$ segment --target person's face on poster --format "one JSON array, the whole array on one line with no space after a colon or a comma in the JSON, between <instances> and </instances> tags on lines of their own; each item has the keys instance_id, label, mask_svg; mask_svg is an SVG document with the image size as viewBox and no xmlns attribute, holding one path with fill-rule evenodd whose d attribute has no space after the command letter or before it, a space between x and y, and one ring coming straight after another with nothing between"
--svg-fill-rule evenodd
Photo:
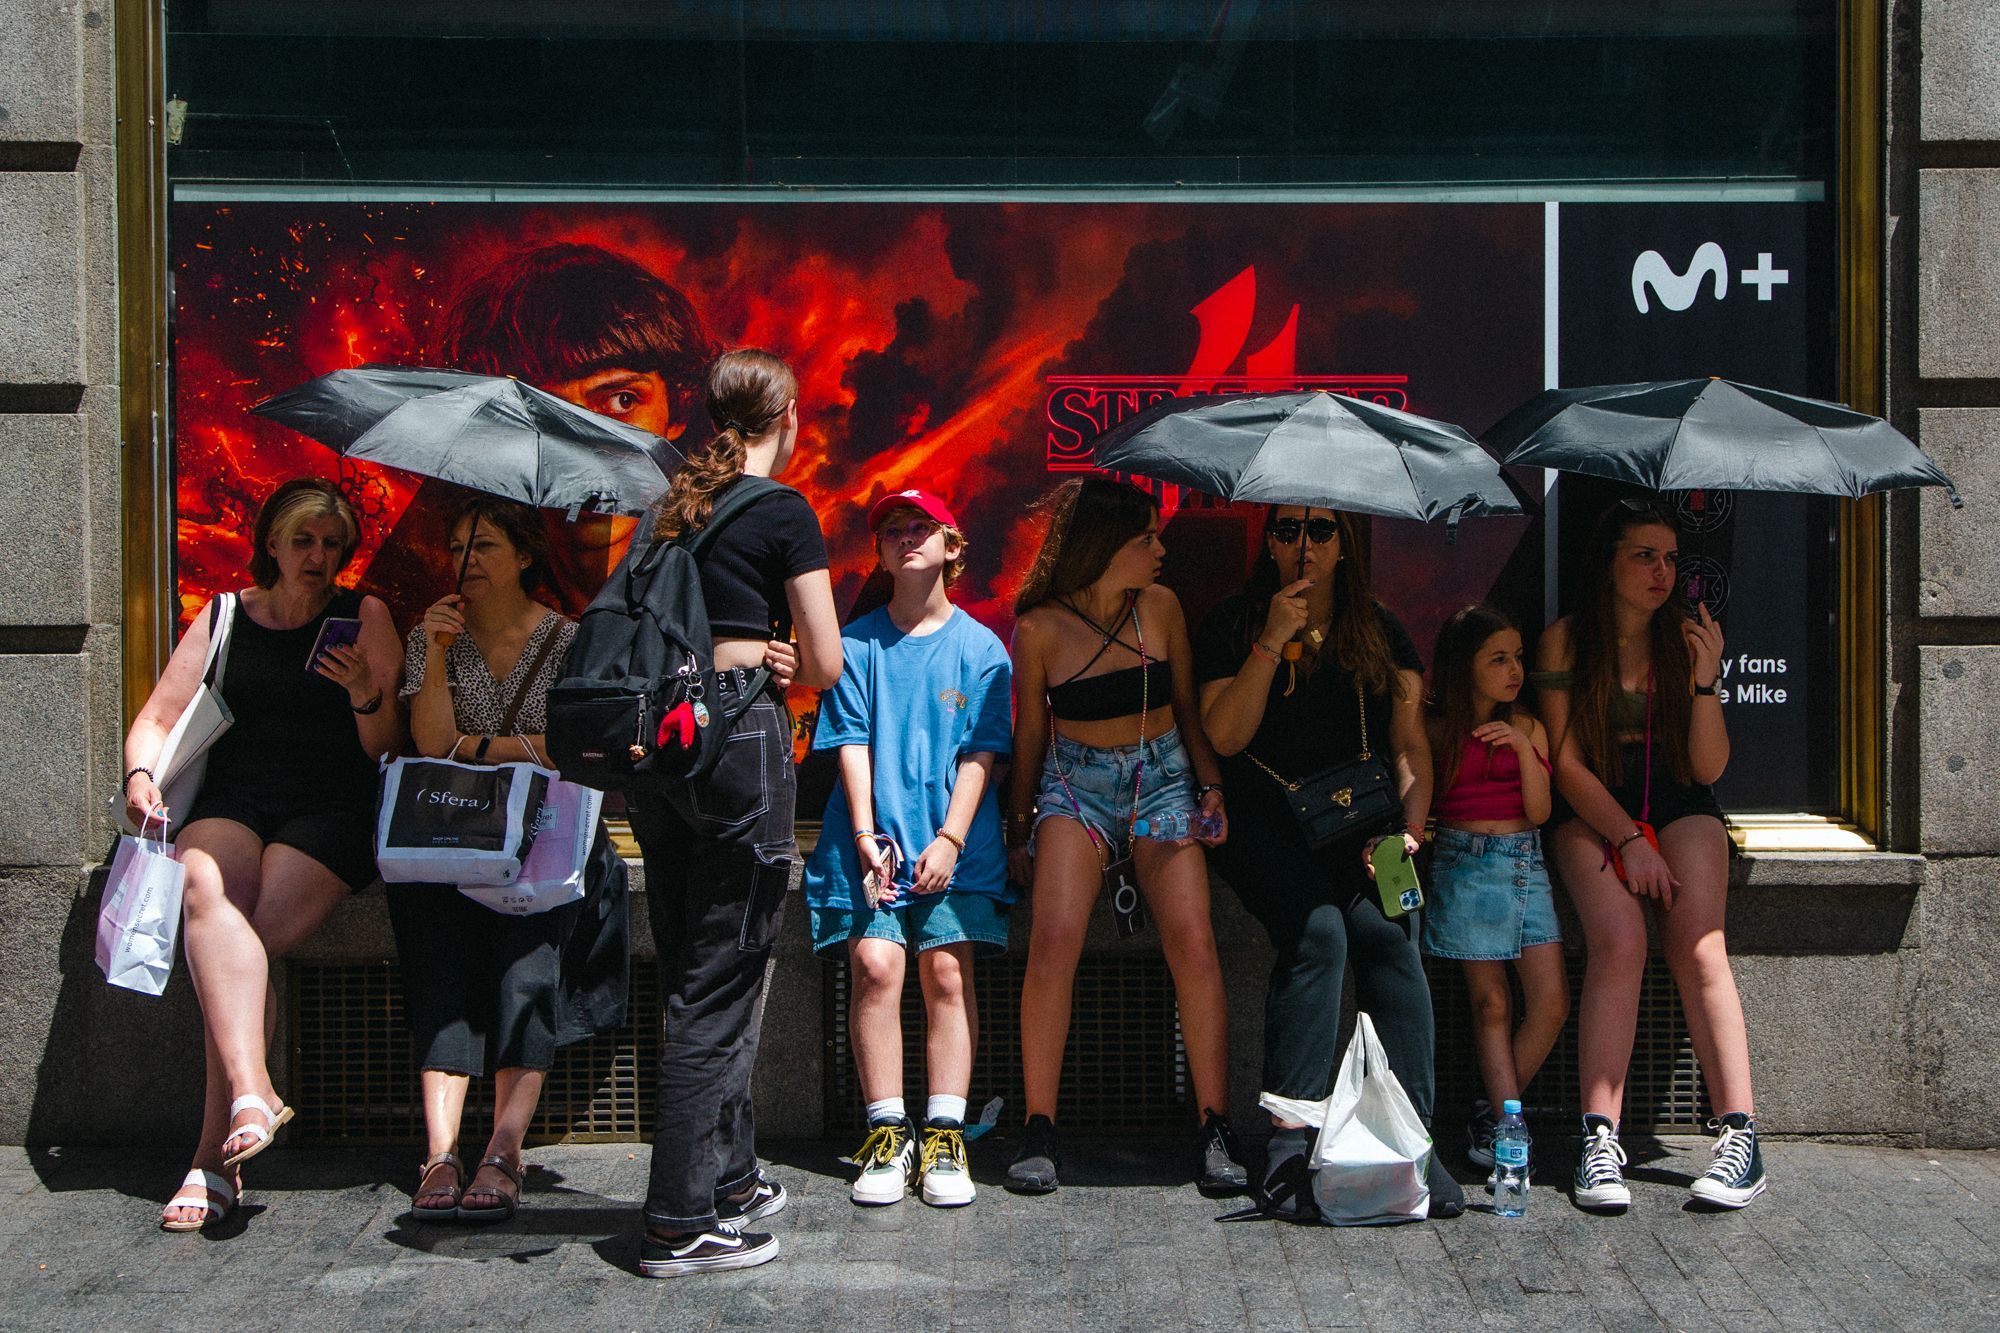
<instances>
[{"instance_id":1,"label":"person's face on poster","mask_svg":"<svg viewBox=\"0 0 2000 1333\"><path fill-rule=\"evenodd\" d=\"M673 420L670 395L664 377L657 372L644 372L622 367L611 367L572 380L536 385L541 388L574 404L673 441L683 433L686 423Z\"/></svg>"}]
</instances>

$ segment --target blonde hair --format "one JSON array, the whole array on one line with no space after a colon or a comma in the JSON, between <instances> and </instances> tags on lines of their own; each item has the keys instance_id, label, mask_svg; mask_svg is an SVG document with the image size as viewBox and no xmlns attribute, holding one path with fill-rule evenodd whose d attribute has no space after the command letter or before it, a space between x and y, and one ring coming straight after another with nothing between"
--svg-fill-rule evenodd
<instances>
[{"instance_id":1,"label":"blonde hair","mask_svg":"<svg viewBox=\"0 0 2000 1333\"><path fill-rule=\"evenodd\" d=\"M287 546L302 524L318 519L335 518L342 524L343 564L354 555L361 541L358 518L344 493L334 483L318 478L297 478L280 485L261 507L254 524L249 569L255 584L262 589L274 586L280 577L280 567L268 549L274 544Z\"/></svg>"},{"instance_id":2,"label":"blonde hair","mask_svg":"<svg viewBox=\"0 0 2000 1333\"><path fill-rule=\"evenodd\" d=\"M886 513L872 535L876 546L878 565L880 561L880 536L882 528L906 515L912 515L934 523L945 536L948 550L954 544L957 548L957 554L949 558L944 570L944 581L947 588L953 586L964 573L969 543L959 527L939 523L914 505L897 505Z\"/></svg>"}]
</instances>

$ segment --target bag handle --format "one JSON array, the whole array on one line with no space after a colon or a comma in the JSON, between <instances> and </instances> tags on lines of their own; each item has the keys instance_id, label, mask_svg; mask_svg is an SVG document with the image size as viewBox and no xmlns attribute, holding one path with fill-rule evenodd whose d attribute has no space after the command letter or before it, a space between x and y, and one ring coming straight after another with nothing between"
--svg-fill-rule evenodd
<instances>
[{"instance_id":1,"label":"bag handle","mask_svg":"<svg viewBox=\"0 0 2000 1333\"><path fill-rule=\"evenodd\" d=\"M232 591L217 595L210 604L209 632L210 636L202 680L204 685L215 688L226 672L229 642L238 595Z\"/></svg>"},{"instance_id":2,"label":"bag handle","mask_svg":"<svg viewBox=\"0 0 2000 1333\"><path fill-rule=\"evenodd\" d=\"M543 640L526 673L503 711L496 734L503 735L515 735L514 726L526 695L533 685L548 658L559 635L556 629L552 627ZM549 616L558 614L552 611Z\"/></svg>"}]
</instances>

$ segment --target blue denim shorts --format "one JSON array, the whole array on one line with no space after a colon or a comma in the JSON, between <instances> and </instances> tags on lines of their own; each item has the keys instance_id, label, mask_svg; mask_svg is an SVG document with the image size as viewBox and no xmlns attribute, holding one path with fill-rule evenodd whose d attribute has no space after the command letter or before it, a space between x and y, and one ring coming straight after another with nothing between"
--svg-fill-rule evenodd
<instances>
[{"instance_id":1,"label":"blue denim shorts","mask_svg":"<svg viewBox=\"0 0 2000 1333\"><path fill-rule=\"evenodd\" d=\"M1561 940L1552 891L1537 830L1513 834L1479 834L1440 828L1435 835L1422 931L1422 951L1433 956L1470 961L1516 960L1526 948Z\"/></svg>"},{"instance_id":2,"label":"blue denim shorts","mask_svg":"<svg viewBox=\"0 0 2000 1333\"><path fill-rule=\"evenodd\" d=\"M1137 818L1153 820L1193 813L1197 808L1190 762L1176 728L1142 745L1096 748L1057 736L1043 768L1037 802L1036 824L1055 815L1076 819L1122 847L1134 811L1135 776L1138 789Z\"/></svg>"},{"instance_id":3,"label":"blue denim shorts","mask_svg":"<svg viewBox=\"0 0 2000 1333\"><path fill-rule=\"evenodd\" d=\"M947 893L932 895L904 893L902 905L854 912L835 908L812 908L809 912L813 951L821 954L844 948L848 940L866 938L884 939L920 952L939 946L969 941L984 948L1005 949L1009 938L1009 905L986 893Z\"/></svg>"}]
</instances>

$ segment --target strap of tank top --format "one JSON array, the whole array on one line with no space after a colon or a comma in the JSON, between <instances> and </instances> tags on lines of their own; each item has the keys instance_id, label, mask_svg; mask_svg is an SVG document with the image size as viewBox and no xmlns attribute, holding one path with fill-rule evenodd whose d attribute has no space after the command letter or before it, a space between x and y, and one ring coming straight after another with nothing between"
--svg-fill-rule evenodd
<instances>
[{"instance_id":1,"label":"strap of tank top","mask_svg":"<svg viewBox=\"0 0 2000 1333\"><path fill-rule=\"evenodd\" d=\"M1057 605L1069 611L1101 636L1100 648L1077 672L1051 688L1059 689L1082 678L1109 647L1114 642L1140 655L1143 663L1144 659L1143 648L1134 648L1117 637L1118 630L1122 628L1126 620L1132 620L1136 624L1136 613L1137 603L1136 598L1129 603L1127 613L1109 633L1074 606L1066 601L1058 601Z\"/></svg>"}]
</instances>

